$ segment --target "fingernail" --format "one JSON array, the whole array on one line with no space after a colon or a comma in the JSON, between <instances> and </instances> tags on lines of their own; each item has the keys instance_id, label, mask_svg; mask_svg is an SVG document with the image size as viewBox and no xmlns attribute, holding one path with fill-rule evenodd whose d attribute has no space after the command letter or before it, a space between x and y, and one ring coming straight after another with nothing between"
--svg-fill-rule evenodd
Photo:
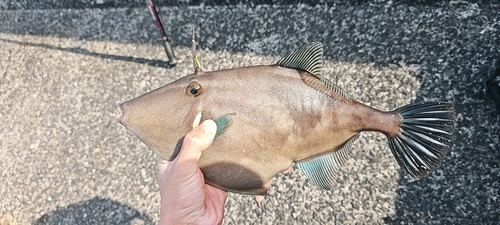
<instances>
[{"instance_id":1,"label":"fingernail","mask_svg":"<svg viewBox=\"0 0 500 225\"><path fill-rule=\"evenodd\" d=\"M202 123L202 127L201 127L203 132L208 135L209 134L211 134L215 132L215 130L214 123L208 122L209 121L205 121Z\"/></svg>"}]
</instances>

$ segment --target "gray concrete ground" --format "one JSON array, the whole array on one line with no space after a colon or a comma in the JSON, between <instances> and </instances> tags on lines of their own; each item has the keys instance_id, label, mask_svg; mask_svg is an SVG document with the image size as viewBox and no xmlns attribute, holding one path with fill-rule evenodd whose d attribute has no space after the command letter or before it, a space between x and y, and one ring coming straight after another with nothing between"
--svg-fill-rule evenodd
<instances>
[{"instance_id":1,"label":"gray concrete ground","mask_svg":"<svg viewBox=\"0 0 500 225\"><path fill-rule=\"evenodd\" d=\"M189 48L191 23L198 26L199 55L203 66L210 70L273 63L293 50L312 41L322 41L325 46L325 66L323 73L359 100L386 111L414 101L445 100L454 102L458 111L456 135L452 150L439 169L426 178L412 183L406 181L392 156L383 136L375 133L364 133L354 146L352 156L338 178L336 187L329 191L321 190L312 185L297 168L290 174L277 176L269 193L258 208L253 196L229 194L224 224L500 224L500 113L495 110L493 102L484 96L479 82L500 56L500 4L495 2L440 1L435 3L398 1L356 1L313 6L300 4L250 7L246 5L182 6L164 4L160 13L167 30L174 40L174 47L179 60L178 67L166 69L165 55L146 7L136 7L133 0L129 5L109 4L104 7L62 6L53 1L43 4L38 1L0 1L0 76L0 214L12 214L20 224L155 224L158 220L159 196L155 178L155 154L114 120L116 104L163 85L192 72ZM92 1L94 6L99 3L116 1Z\"/></svg>"}]
</instances>

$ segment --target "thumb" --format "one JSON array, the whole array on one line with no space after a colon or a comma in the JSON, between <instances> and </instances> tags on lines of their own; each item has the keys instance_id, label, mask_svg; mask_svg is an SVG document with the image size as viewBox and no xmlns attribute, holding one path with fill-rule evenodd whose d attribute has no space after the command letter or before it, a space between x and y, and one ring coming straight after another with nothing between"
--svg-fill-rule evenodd
<instances>
[{"instance_id":1,"label":"thumb","mask_svg":"<svg viewBox=\"0 0 500 225\"><path fill-rule=\"evenodd\" d=\"M185 167L182 169L189 171L195 171L198 167L197 163L201 156L201 152L207 148L212 142L214 138L217 128L216 123L212 120L206 120L200 125L192 131L185 135L179 155L172 162L180 166Z\"/></svg>"}]
</instances>

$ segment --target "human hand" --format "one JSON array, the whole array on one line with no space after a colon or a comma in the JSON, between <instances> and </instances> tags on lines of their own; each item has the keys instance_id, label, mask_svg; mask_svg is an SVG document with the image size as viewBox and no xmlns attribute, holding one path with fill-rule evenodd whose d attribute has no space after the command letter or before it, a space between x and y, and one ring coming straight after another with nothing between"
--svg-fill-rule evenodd
<instances>
[{"instance_id":1,"label":"human hand","mask_svg":"<svg viewBox=\"0 0 500 225\"><path fill-rule=\"evenodd\" d=\"M158 158L157 165L157 174L161 197L160 224L221 224L224 216L224 204L227 198L227 192L218 188L212 186L205 183L204 177L201 171L198 167L197 163L201 156L202 151L206 149L213 141L216 131L216 125L214 121L210 120L206 120L194 130L190 132L184 137L181 149L177 157L172 161L168 161Z\"/></svg>"}]
</instances>

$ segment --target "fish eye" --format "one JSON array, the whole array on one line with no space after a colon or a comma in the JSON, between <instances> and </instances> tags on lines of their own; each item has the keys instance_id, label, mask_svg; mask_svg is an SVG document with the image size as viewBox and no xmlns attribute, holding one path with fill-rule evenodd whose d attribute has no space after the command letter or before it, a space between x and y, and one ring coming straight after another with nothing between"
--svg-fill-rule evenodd
<instances>
[{"instance_id":1,"label":"fish eye","mask_svg":"<svg viewBox=\"0 0 500 225\"><path fill-rule=\"evenodd\" d=\"M192 83L189 83L186 89L186 94L192 97L194 97L199 96L202 92L202 87L199 83L195 82L190 82Z\"/></svg>"}]
</instances>

